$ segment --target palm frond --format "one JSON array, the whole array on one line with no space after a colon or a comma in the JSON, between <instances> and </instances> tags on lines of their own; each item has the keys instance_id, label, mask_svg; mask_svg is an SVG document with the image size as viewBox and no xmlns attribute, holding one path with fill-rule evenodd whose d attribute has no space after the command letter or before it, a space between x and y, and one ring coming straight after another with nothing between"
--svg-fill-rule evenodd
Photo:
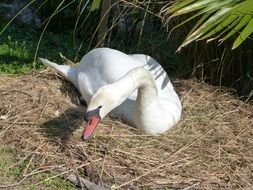
<instances>
[{"instance_id":1,"label":"palm frond","mask_svg":"<svg viewBox=\"0 0 253 190\"><path fill-rule=\"evenodd\" d=\"M189 13L193 13L194 14L176 27L178 27L193 19L199 18L197 22L181 45L178 50L186 46L194 41L201 40L207 40L207 42L218 38L221 43L235 35L236 35L236 39L234 42L232 49L235 49L253 33L253 0L183 0L178 0L170 6L162 9L164 16L169 16L167 20L169 20L174 17L175 17Z\"/></svg>"}]
</instances>

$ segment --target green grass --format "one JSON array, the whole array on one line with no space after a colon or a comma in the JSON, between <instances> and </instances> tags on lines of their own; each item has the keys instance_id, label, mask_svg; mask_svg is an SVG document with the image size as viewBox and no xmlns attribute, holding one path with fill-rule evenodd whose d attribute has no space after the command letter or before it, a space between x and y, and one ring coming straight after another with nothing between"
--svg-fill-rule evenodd
<instances>
[{"instance_id":1,"label":"green grass","mask_svg":"<svg viewBox=\"0 0 253 190\"><path fill-rule=\"evenodd\" d=\"M17 157L18 153L16 149L12 147L9 147L5 145L1 145L0 148L0 185L7 184L14 184L18 182L22 177L23 173L26 168L28 163L29 163L29 159L25 159L20 161L19 162ZM54 177L56 174L52 172L46 172L35 175L34 175L27 179L29 183L28 184L30 185L20 186L16 186L15 189L20 189L35 190L39 188L40 189L51 190L59 189L66 190L70 190L75 189L72 184L64 180L59 177ZM34 169L36 168L32 164L29 166L29 170ZM39 183L38 186L34 184Z\"/></svg>"},{"instance_id":2,"label":"green grass","mask_svg":"<svg viewBox=\"0 0 253 190\"><path fill-rule=\"evenodd\" d=\"M5 183L12 184L10 183L14 183L18 182L16 181L14 176L10 176L8 170L9 172L9 169L15 162L14 158L13 160L15 149L6 146L0 145L0 180L1 184L7 184Z\"/></svg>"},{"instance_id":3,"label":"green grass","mask_svg":"<svg viewBox=\"0 0 253 190\"><path fill-rule=\"evenodd\" d=\"M6 30L0 37L0 74L6 73L13 74L25 74L34 69L40 69L44 66L40 63L36 62L34 58L39 39L41 32L25 27L21 27L12 25L6 29ZM75 42L75 46L73 41L71 32L66 32L63 34L55 34L51 32L46 32L43 38L39 47L38 56L41 57L45 57L49 58L54 61L61 61L60 59L59 52L73 60L77 60L81 57L77 54L80 43ZM81 49L80 54L84 54ZM0 27L0 29L4 26Z\"/></svg>"},{"instance_id":4,"label":"green grass","mask_svg":"<svg viewBox=\"0 0 253 190\"><path fill-rule=\"evenodd\" d=\"M15 151L15 149L10 147L5 146L7 147L5 147L1 145L0 148L0 156L1 154L0 159L0 177L1 177L5 176L5 172L4 174L3 169L7 167L7 166L12 164L13 163L11 157L11 156Z\"/></svg>"},{"instance_id":5,"label":"green grass","mask_svg":"<svg viewBox=\"0 0 253 190\"><path fill-rule=\"evenodd\" d=\"M13 73L11 74L19 73L25 73L30 70L32 69L32 62L31 55L28 50L26 41L15 40L15 37L13 41L12 36L8 36L5 38L5 42L1 43L0 46L0 73Z\"/></svg>"},{"instance_id":6,"label":"green grass","mask_svg":"<svg viewBox=\"0 0 253 190\"><path fill-rule=\"evenodd\" d=\"M0 74L25 74L34 69L40 69L44 67L40 62L34 62L34 57L37 45L41 32L29 28L12 25L0 36ZM55 34L51 32L47 32L41 42L38 53L38 57L45 57L57 62L61 62L59 52L71 59L80 58L76 53L78 50L79 44L73 45L72 35L69 31L63 34ZM29 157L23 160L22 159L22 155L14 148L4 145L0 145L0 184L11 184L19 182L22 178L30 159ZM57 174L49 171L49 172L40 173L27 178L29 185L13 187L16 189L25 189L34 190L38 189L52 190L59 189L68 190L75 189L72 184L59 177L53 177ZM27 172L30 172L37 168L31 162ZM27 181L24 182L26 185Z\"/></svg>"}]
</instances>

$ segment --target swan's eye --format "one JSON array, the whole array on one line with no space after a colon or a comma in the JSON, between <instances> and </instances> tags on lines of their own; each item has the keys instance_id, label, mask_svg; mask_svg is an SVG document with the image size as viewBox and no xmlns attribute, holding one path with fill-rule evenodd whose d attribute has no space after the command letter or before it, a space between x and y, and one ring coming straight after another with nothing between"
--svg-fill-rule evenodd
<instances>
[{"instance_id":1,"label":"swan's eye","mask_svg":"<svg viewBox=\"0 0 253 190\"><path fill-rule=\"evenodd\" d=\"M102 105L101 105L97 108L100 109L102 108Z\"/></svg>"}]
</instances>

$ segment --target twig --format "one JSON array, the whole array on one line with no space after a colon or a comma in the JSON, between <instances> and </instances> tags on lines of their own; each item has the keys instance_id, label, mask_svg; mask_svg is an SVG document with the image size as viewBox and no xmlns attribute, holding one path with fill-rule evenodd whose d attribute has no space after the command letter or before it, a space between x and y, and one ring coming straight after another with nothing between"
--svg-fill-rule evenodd
<instances>
[{"instance_id":1,"label":"twig","mask_svg":"<svg viewBox=\"0 0 253 190\"><path fill-rule=\"evenodd\" d=\"M100 180L102 180L102 177L104 170L105 161L107 157L106 151L103 158L103 161L101 171L99 177L100 175ZM106 145L106 149L108 150L110 141L109 139ZM113 132L113 126L110 131L109 136L111 139L112 130Z\"/></svg>"},{"instance_id":2,"label":"twig","mask_svg":"<svg viewBox=\"0 0 253 190\"><path fill-rule=\"evenodd\" d=\"M18 183L14 183L12 184L0 185L0 189L13 187L18 186L23 184Z\"/></svg>"},{"instance_id":3,"label":"twig","mask_svg":"<svg viewBox=\"0 0 253 190\"><path fill-rule=\"evenodd\" d=\"M61 177L68 173L76 171L76 170L84 167L92 163L90 161L89 163L85 163L77 167L77 168L65 171L64 170L63 168L58 170L58 174L54 176L48 178L38 183L36 183L36 185L40 184L44 182L48 181L57 177ZM93 163L96 162L103 160L100 158L101 159L94 160Z\"/></svg>"},{"instance_id":4,"label":"twig","mask_svg":"<svg viewBox=\"0 0 253 190\"><path fill-rule=\"evenodd\" d=\"M67 179L68 180L76 186L79 187L84 188L82 187L86 187L89 190L108 190L108 189L102 186L97 185L83 178L77 176L73 174L72 174L68 176Z\"/></svg>"},{"instance_id":5,"label":"twig","mask_svg":"<svg viewBox=\"0 0 253 190\"><path fill-rule=\"evenodd\" d=\"M171 163L167 163L165 164L161 164L153 169L135 178L120 185L114 188L114 190L117 189L121 188L132 182L133 182L154 172L161 168L166 166L170 164ZM182 148L179 149L167 159L167 160L171 158L177 154L181 152L192 145L196 142L204 137L209 133L213 131L215 129L212 129L210 130L206 133L193 141L187 145L182 147Z\"/></svg>"},{"instance_id":6,"label":"twig","mask_svg":"<svg viewBox=\"0 0 253 190\"><path fill-rule=\"evenodd\" d=\"M61 58L64 59L62 60L68 64L66 65L75 66L76 64L74 62L67 58L63 55L61 54L63 53L59 53Z\"/></svg>"}]
</instances>

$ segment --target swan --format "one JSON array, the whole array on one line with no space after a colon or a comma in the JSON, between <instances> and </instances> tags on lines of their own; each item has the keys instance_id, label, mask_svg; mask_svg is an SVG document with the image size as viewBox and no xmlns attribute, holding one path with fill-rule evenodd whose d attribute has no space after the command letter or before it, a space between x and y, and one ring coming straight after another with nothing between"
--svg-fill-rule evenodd
<instances>
[{"instance_id":1,"label":"swan","mask_svg":"<svg viewBox=\"0 0 253 190\"><path fill-rule=\"evenodd\" d=\"M83 141L89 139L92 135L99 122L107 115L115 117L119 117L130 124L151 135L158 135L164 133L169 129L177 124L180 119L182 109L181 102L170 81L166 73L159 63L153 58L147 55L141 54L136 54L128 55L120 51L108 48L96 48L87 53L81 60L80 64L73 67L66 65L59 65L46 59L38 58L43 64L54 69L65 78L74 84L74 85L80 92L87 105L87 110L85 116L85 120L87 121L87 125L83 131L82 136Z\"/></svg>"}]
</instances>

